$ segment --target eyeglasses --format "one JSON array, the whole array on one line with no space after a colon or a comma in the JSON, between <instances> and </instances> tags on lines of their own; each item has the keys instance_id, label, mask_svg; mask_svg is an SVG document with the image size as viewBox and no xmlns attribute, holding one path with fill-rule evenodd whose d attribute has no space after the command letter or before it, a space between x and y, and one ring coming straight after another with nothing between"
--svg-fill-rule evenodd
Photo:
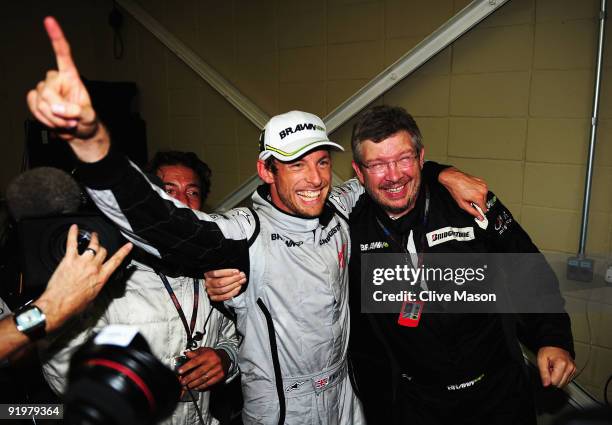
<instances>
[{"instance_id":1,"label":"eyeglasses","mask_svg":"<svg viewBox=\"0 0 612 425\"><path fill-rule=\"evenodd\" d=\"M394 161L382 162L378 162L367 164L362 163L361 165L368 170L371 174L382 174L386 172L392 165L396 165L399 169L403 171L407 171L411 169L417 164L418 154L414 154L416 155L403 157L399 159Z\"/></svg>"}]
</instances>

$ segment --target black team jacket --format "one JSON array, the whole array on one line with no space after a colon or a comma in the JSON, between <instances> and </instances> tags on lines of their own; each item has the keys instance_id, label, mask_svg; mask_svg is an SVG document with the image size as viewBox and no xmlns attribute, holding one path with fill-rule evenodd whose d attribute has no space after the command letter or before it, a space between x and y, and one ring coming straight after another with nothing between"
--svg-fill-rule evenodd
<instances>
[{"instance_id":1,"label":"black team jacket","mask_svg":"<svg viewBox=\"0 0 612 425\"><path fill-rule=\"evenodd\" d=\"M488 196L488 225L485 230L476 224L474 218L459 208L446 189L432 178L427 178L422 185L414 208L406 215L393 221L367 194L363 194L349 216L353 250L350 261L350 286L351 334L349 351L353 366L354 385L363 402L367 418L382 418L388 415L399 385L407 378L426 385L443 386L468 380L484 371L493 373L511 363L524 364L519 341L535 352L542 346L554 346L562 348L574 355L573 342L569 317L566 313L526 314L427 314L427 302L418 327L412 328L397 325L398 313L378 314L361 313L361 255L365 253L404 253L410 230L414 232L414 242L418 252L433 253L533 253L541 273L548 274L554 285L552 292L562 307L563 302L553 273L533 242L500 201L490 192ZM471 228L471 236L463 239L443 236L447 227L458 229ZM436 233L443 242L430 243ZM529 274L518 265L514 271Z\"/></svg>"}]
</instances>

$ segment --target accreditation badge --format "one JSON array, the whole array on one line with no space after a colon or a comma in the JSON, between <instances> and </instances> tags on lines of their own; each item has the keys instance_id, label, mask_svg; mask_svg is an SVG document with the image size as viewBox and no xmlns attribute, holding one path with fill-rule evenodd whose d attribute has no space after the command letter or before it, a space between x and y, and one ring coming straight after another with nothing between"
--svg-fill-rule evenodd
<instances>
[{"instance_id":1,"label":"accreditation badge","mask_svg":"<svg viewBox=\"0 0 612 425\"><path fill-rule=\"evenodd\" d=\"M409 327L417 327L419 323L422 313L424 302L422 301L412 301L404 300L401 311L398 318L398 324L402 326Z\"/></svg>"}]
</instances>

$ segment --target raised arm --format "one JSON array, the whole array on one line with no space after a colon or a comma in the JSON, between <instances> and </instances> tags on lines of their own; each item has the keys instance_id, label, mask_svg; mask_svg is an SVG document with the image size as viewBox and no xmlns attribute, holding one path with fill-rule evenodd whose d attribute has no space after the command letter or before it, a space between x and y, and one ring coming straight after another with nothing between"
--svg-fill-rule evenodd
<instances>
[{"instance_id":1,"label":"raised arm","mask_svg":"<svg viewBox=\"0 0 612 425\"><path fill-rule=\"evenodd\" d=\"M56 131L59 136L68 142L79 159L84 162L94 162L100 160L108 153L110 145L109 135L103 125L99 122L88 93L80 77L71 55L70 47L57 21L52 16L44 19L44 25L50 40L56 58L57 70L48 70L45 80L38 83L36 87L27 94L27 103L32 114L43 124Z\"/></svg>"},{"instance_id":2,"label":"raised arm","mask_svg":"<svg viewBox=\"0 0 612 425\"><path fill-rule=\"evenodd\" d=\"M57 21L51 17L47 17L44 23L56 57L57 69L48 72L45 79L27 94L28 105L33 115L67 141L81 162L76 176L86 186L91 197L103 213L120 227L125 236L148 252L175 266L185 275L199 275L210 268L237 267L248 270L248 239L255 229L254 218L245 212L220 216L208 215L191 210L168 196L160 189L149 182L138 168L124 157L111 151L109 135L98 119L71 55L69 45Z\"/></svg>"}]
</instances>

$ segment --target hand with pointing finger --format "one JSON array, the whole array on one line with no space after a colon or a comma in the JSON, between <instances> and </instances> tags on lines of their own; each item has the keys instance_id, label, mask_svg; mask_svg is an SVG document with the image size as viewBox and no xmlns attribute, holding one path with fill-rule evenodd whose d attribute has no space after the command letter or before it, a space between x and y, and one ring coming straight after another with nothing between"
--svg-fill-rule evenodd
<instances>
[{"instance_id":1,"label":"hand with pointing finger","mask_svg":"<svg viewBox=\"0 0 612 425\"><path fill-rule=\"evenodd\" d=\"M29 91L27 95L27 102L30 110L37 120L56 132L62 139L66 140L77 155L83 162L94 162L103 158L107 154L110 142L107 132L98 120L89 95L80 77L71 55L70 47L57 21L52 16L44 19L44 25L52 45L56 57L57 69L48 71L45 80L38 83L35 89Z\"/></svg>"}]
</instances>

